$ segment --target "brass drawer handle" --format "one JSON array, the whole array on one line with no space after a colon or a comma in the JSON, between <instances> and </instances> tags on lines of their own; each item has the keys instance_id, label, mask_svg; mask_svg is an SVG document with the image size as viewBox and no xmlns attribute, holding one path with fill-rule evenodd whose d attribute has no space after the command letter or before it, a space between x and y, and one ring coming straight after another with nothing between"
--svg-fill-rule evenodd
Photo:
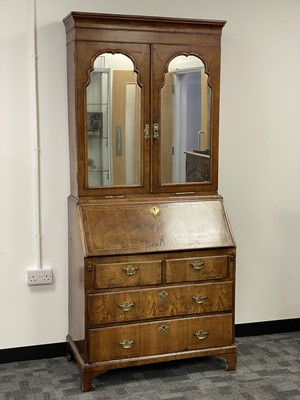
<instances>
[{"instance_id":1,"label":"brass drawer handle","mask_svg":"<svg viewBox=\"0 0 300 400\"><path fill-rule=\"evenodd\" d=\"M167 299L168 297L168 292L164 291L163 291L158 294L159 296L163 301Z\"/></svg>"},{"instance_id":2,"label":"brass drawer handle","mask_svg":"<svg viewBox=\"0 0 300 400\"><path fill-rule=\"evenodd\" d=\"M134 303L133 302L129 302L125 301L124 303L120 303L119 306L124 312L130 311L134 305Z\"/></svg>"},{"instance_id":3,"label":"brass drawer handle","mask_svg":"<svg viewBox=\"0 0 300 400\"><path fill-rule=\"evenodd\" d=\"M169 330L169 326L165 325L161 325L158 329L160 333L164 335L167 334Z\"/></svg>"},{"instance_id":4,"label":"brass drawer handle","mask_svg":"<svg viewBox=\"0 0 300 400\"><path fill-rule=\"evenodd\" d=\"M133 265L128 265L130 266L124 267L122 269L127 275L131 276L135 274L138 270L138 267L137 267Z\"/></svg>"},{"instance_id":5,"label":"brass drawer handle","mask_svg":"<svg viewBox=\"0 0 300 400\"><path fill-rule=\"evenodd\" d=\"M205 266L205 262L204 261L200 259L201 260L196 260L195 262L191 263L190 262L190 266L194 268L196 270L200 270Z\"/></svg>"},{"instance_id":6,"label":"brass drawer handle","mask_svg":"<svg viewBox=\"0 0 300 400\"><path fill-rule=\"evenodd\" d=\"M207 296L203 295L196 295L191 298L198 304L203 304L204 302L207 298Z\"/></svg>"},{"instance_id":7,"label":"brass drawer handle","mask_svg":"<svg viewBox=\"0 0 300 400\"><path fill-rule=\"evenodd\" d=\"M121 342L119 342L119 344L122 348L126 349L130 349L134 344L134 340L126 339Z\"/></svg>"},{"instance_id":8,"label":"brass drawer handle","mask_svg":"<svg viewBox=\"0 0 300 400\"><path fill-rule=\"evenodd\" d=\"M194 335L198 340L202 340L206 338L208 336L208 332L201 330L200 330L196 332L195 331Z\"/></svg>"}]
</instances>

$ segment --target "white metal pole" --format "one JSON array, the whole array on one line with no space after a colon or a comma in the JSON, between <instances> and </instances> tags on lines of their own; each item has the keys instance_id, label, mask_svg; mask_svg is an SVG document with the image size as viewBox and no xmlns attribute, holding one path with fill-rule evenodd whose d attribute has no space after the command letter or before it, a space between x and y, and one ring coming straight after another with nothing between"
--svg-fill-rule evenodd
<instances>
[{"instance_id":1,"label":"white metal pole","mask_svg":"<svg viewBox=\"0 0 300 400\"><path fill-rule=\"evenodd\" d=\"M37 268L43 268L42 245L42 237L41 214L41 180L40 145L40 135L39 112L39 102L38 79L38 66L37 43L36 9L36 0L30 0L31 32L31 54L32 76L33 89L32 102L33 125L34 141L35 165L35 191L36 223L37 261Z\"/></svg>"}]
</instances>

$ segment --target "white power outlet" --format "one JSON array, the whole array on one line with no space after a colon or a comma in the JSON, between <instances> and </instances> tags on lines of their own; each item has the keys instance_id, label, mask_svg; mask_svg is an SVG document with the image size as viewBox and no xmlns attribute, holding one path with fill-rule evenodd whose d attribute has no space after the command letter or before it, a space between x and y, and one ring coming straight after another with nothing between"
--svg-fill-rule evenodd
<instances>
[{"instance_id":1,"label":"white power outlet","mask_svg":"<svg viewBox=\"0 0 300 400\"><path fill-rule=\"evenodd\" d=\"M38 268L34 269L31 269L26 271L26 281L28 285L43 285L52 284L53 280L53 276L52 269L49 268L45 269Z\"/></svg>"}]
</instances>

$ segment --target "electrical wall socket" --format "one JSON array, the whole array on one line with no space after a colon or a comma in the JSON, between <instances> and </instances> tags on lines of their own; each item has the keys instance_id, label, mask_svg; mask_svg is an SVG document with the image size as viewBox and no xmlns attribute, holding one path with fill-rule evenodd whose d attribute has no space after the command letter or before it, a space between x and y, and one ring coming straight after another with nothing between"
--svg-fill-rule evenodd
<instances>
[{"instance_id":1,"label":"electrical wall socket","mask_svg":"<svg viewBox=\"0 0 300 400\"><path fill-rule=\"evenodd\" d=\"M52 284L53 280L53 275L51 267L46 269L42 268L34 268L36 269L31 269L26 271L26 281L28 285L43 285Z\"/></svg>"}]
</instances>

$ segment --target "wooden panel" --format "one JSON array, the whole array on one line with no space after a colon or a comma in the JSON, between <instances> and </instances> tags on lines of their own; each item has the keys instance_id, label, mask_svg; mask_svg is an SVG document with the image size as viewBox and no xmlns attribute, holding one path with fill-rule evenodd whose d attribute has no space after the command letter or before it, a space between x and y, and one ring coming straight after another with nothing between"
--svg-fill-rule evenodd
<instances>
[{"instance_id":1,"label":"wooden panel","mask_svg":"<svg viewBox=\"0 0 300 400\"><path fill-rule=\"evenodd\" d=\"M213 312L230 311L232 308L232 282L226 282L224 283L200 285L168 286L155 289L135 290L95 294L88 295L88 316L90 325L95 325L138 320L162 317L179 316Z\"/></svg>"},{"instance_id":2,"label":"wooden panel","mask_svg":"<svg viewBox=\"0 0 300 400\"><path fill-rule=\"evenodd\" d=\"M214 347L226 346L232 344L232 315L229 314L214 316L186 318L174 320L165 320L147 323L135 324L94 329L89 330L89 362L93 362L135 357L146 355L163 354L173 352L177 352ZM202 339L197 339L195 333L200 331L207 332L207 336ZM121 344L126 340L133 346L130 348L123 348Z\"/></svg>"},{"instance_id":3,"label":"wooden panel","mask_svg":"<svg viewBox=\"0 0 300 400\"><path fill-rule=\"evenodd\" d=\"M178 19L163 17L119 15L83 13L84 12L73 12L65 17L63 21L65 25L67 34L67 43L74 41L74 27L76 31L76 39L81 41L86 40L105 41L114 39L125 42L148 43L165 43L167 35L168 42L185 44L193 42L202 43L206 46L220 46L220 38L222 29L226 21L187 19Z\"/></svg>"},{"instance_id":4,"label":"wooden panel","mask_svg":"<svg viewBox=\"0 0 300 400\"><path fill-rule=\"evenodd\" d=\"M68 330L73 340L76 344L81 355L84 360L86 351L85 346L85 299L83 275L84 273L84 262L85 250L82 245L81 228L79 223L77 203L76 199L69 195L68 202L68 215L69 225L68 234L69 238L68 242L69 246L69 267L68 271L69 283L69 289L68 293L69 307Z\"/></svg>"},{"instance_id":5,"label":"wooden panel","mask_svg":"<svg viewBox=\"0 0 300 400\"><path fill-rule=\"evenodd\" d=\"M172 74L168 73L165 76L165 80L163 88L161 90L161 99L160 103L161 111L161 132L163 132L163 135L161 135L161 172L161 183L167 183L172 182L172 167L173 153L172 149L173 145L173 103L173 78Z\"/></svg>"},{"instance_id":6,"label":"wooden panel","mask_svg":"<svg viewBox=\"0 0 300 400\"><path fill-rule=\"evenodd\" d=\"M202 257L194 258L178 259L166 260L166 283L186 282L193 281L202 281L214 279L225 279L228 275L228 260L227 256L221 256L217 257Z\"/></svg>"},{"instance_id":7,"label":"wooden panel","mask_svg":"<svg viewBox=\"0 0 300 400\"><path fill-rule=\"evenodd\" d=\"M161 261L151 261L105 264L95 264L95 288L97 289L132 286L160 284L162 279Z\"/></svg>"},{"instance_id":8,"label":"wooden panel","mask_svg":"<svg viewBox=\"0 0 300 400\"><path fill-rule=\"evenodd\" d=\"M224 209L222 199L215 199L192 201L166 201L160 200L156 202L123 202L111 204L91 204L81 205L81 213L83 222L86 244L89 256L137 253L178 250L185 250L221 247L233 247L234 243Z\"/></svg>"}]
</instances>

